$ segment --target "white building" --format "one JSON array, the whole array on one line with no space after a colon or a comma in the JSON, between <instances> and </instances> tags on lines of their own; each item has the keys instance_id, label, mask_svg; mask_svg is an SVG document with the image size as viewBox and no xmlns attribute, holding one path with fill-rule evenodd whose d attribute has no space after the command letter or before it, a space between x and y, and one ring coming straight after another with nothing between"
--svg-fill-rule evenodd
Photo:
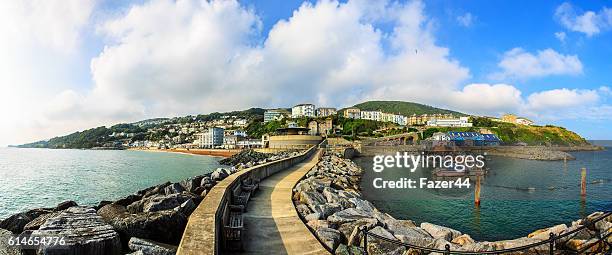
<instances>
[{"instance_id":1,"label":"white building","mask_svg":"<svg viewBox=\"0 0 612 255\"><path fill-rule=\"evenodd\" d=\"M221 146L223 144L224 140L224 128L212 127L206 131L200 134L196 135L198 143L201 148L213 148L217 146Z\"/></svg>"},{"instance_id":2,"label":"white building","mask_svg":"<svg viewBox=\"0 0 612 255\"><path fill-rule=\"evenodd\" d=\"M448 136L448 134L441 132L437 132L433 134L431 139L435 141L450 141L450 136Z\"/></svg>"},{"instance_id":3,"label":"white building","mask_svg":"<svg viewBox=\"0 0 612 255\"><path fill-rule=\"evenodd\" d=\"M448 127L472 127L472 123L467 122L469 121L468 117L461 117L458 119L434 119L427 121L427 126Z\"/></svg>"},{"instance_id":4,"label":"white building","mask_svg":"<svg viewBox=\"0 0 612 255\"><path fill-rule=\"evenodd\" d=\"M337 113L337 109L335 108L323 107L316 109L316 116L319 117L326 117L330 116L338 114Z\"/></svg>"},{"instance_id":5,"label":"white building","mask_svg":"<svg viewBox=\"0 0 612 255\"><path fill-rule=\"evenodd\" d=\"M361 119L364 119L377 121L381 121L382 113L383 112L377 111L361 111L360 114Z\"/></svg>"},{"instance_id":6,"label":"white building","mask_svg":"<svg viewBox=\"0 0 612 255\"><path fill-rule=\"evenodd\" d=\"M408 120L409 119L405 116L401 115L394 115L394 123L398 124L399 125L405 126L407 124Z\"/></svg>"},{"instance_id":7,"label":"white building","mask_svg":"<svg viewBox=\"0 0 612 255\"><path fill-rule=\"evenodd\" d=\"M528 119L524 118L517 118L515 122L516 124L527 125L533 125L534 123L534 122Z\"/></svg>"},{"instance_id":8,"label":"white building","mask_svg":"<svg viewBox=\"0 0 612 255\"><path fill-rule=\"evenodd\" d=\"M290 114L287 110L281 109L274 109L270 110L266 110L264 113L264 123L265 123L276 120L281 120L286 117L290 115Z\"/></svg>"},{"instance_id":9,"label":"white building","mask_svg":"<svg viewBox=\"0 0 612 255\"><path fill-rule=\"evenodd\" d=\"M313 104L301 104L294 106L292 109L292 118L309 117L315 117L315 105Z\"/></svg>"}]
</instances>

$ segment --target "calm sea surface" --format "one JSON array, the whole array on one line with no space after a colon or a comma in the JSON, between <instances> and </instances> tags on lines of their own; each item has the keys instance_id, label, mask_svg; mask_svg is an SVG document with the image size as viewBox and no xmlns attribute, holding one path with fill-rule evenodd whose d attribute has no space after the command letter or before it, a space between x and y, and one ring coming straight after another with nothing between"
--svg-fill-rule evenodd
<instances>
[{"instance_id":1,"label":"calm sea surface","mask_svg":"<svg viewBox=\"0 0 612 255\"><path fill-rule=\"evenodd\" d=\"M437 190L421 189L374 189L372 180L379 177L385 180L396 180L400 178L431 178L431 171L420 169L413 173L404 168L388 168L379 173L372 172L372 158L359 158L355 161L366 170L361 184L364 197L371 201L380 209L398 218L411 219L418 223L427 222L448 226L469 234L475 239L492 241L522 237L537 229L563 223L568 223L595 211L612 210L612 148L608 147L606 151L596 152L572 152L578 160L570 161L565 165L562 161L535 161L494 157L487 163L491 170L482 183L480 208L476 208L473 203L474 193L473 186L468 189ZM588 171L587 178L588 183L592 181L603 182L598 184L588 184L586 201L582 201L580 195L580 167L586 167ZM535 188L530 192L527 188Z\"/></svg>"},{"instance_id":2,"label":"calm sea surface","mask_svg":"<svg viewBox=\"0 0 612 255\"><path fill-rule=\"evenodd\" d=\"M0 148L0 219L17 212L33 208L54 206L60 202L67 200L73 200L82 205L95 205L102 200L114 200L148 187L168 181L176 182L190 177L210 172L219 167L218 157L136 151L109 151L30 149Z\"/></svg>"}]
</instances>

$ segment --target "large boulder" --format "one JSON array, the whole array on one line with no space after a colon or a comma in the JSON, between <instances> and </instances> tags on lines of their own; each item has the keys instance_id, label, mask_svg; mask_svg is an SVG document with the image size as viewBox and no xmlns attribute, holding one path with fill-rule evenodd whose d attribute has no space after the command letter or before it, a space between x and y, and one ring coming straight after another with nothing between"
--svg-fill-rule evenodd
<instances>
[{"instance_id":1,"label":"large boulder","mask_svg":"<svg viewBox=\"0 0 612 255\"><path fill-rule=\"evenodd\" d=\"M58 216L61 212L62 211L57 211L59 212L54 212L41 215L25 225L24 227L24 231L31 230L35 230L39 229L41 225L42 225L50 218Z\"/></svg>"},{"instance_id":2,"label":"large boulder","mask_svg":"<svg viewBox=\"0 0 612 255\"><path fill-rule=\"evenodd\" d=\"M117 204L110 204L104 206L97 211L97 214L102 217L105 221L109 222L114 219L120 217L125 217L128 213L125 207Z\"/></svg>"},{"instance_id":3,"label":"large boulder","mask_svg":"<svg viewBox=\"0 0 612 255\"><path fill-rule=\"evenodd\" d=\"M180 183L181 185L186 191L191 192L192 192L197 188L201 186L201 182L204 177L205 176L197 176L181 181Z\"/></svg>"},{"instance_id":4,"label":"large boulder","mask_svg":"<svg viewBox=\"0 0 612 255\"><path fill-rule=\"evenodd\" d=\"M312 191L308 191L306 192L300 192L300 202L306 204L312 210L316 212L316 206L319 205L327 203L325 199L321 193L320 193Z\"/></svg>"},{"instance_id":5,"label":"large boulder","mask_svg":"<svg viewBox=\"0 0 612 255\"><path fill-rule=\"evenodd\" d=\"M424 230L428 232L432 237L436 239L441 238L447 241L450 241L459 236L463 234L462 233L456 230L447 227L436 225L431 223L423 222L425 223L421 223L420 227Z\"/></svg>"},{"instance_id":6,"label":"large boulder","mask_svg":"<svg viewBox=\"0 0 612 255\"><path fill-rule=\"evenodd\" d=\"M528 235L527 237L541 240L545 240L550 238L550 234L552 233L556 235L558 235L569 228L564 224L560 224L549 228L540 229L533 232Z\"/></svg>"},{"instance_id":7,"label":"large boulder","mask_svg":"<svg viewBox=\"0 0 612 255\"><path fill-rule=\"evenodd\" d=\"M327 218L330 222L339 224L349 222L355 221L360 219L369 218L374 218L372 214L366 211L354 208L350 208L343 210L333 214Z\"/></svg>"},{"instance_id":8,"label":"large boulder","mask_svg":"<svg viewBox=\"0 0 612 255\"><path fill-rule=\"evenodd\" d=\"M187 216L191 215L193 211L197 208L197 206L194 202L193 199L190 198L179 206L173 209Z\"/></svg>"},{"instance_id":9,"label":"large boulder","mask_svg":"<svg viewBox=\"0 0 612 255\"><path fill-rule=\"evenodd\" d=\"M339 226L338 229L343 235L346 239L350 241L351 235L355 230L355 229L360 230L361 230L363 226L365 226L369 229L371 229L378 225L379 222L375 219L369 218L362 218L364 219L360 219L353 221L344 223Z\"/></svg>"},{"instance_id":10,"label":"large boulder","mask_svg":"<svg viewBox=\"0 0 612 255\"><path fill-rule=\"evenodd\" d=\"M178 183L173 183L165 187L164 191L165 195L169 195L183 192L184 190L185 192L185 188Z\"/></svg>"},{"instance_id":11,"label":"large boulder","mask_svg":"<svg viewBox=\"0 0 612 255\"><path fill-rule=\"evenodd\" d=\"M121 236L126 243L131 237L136 237L154 240L154 241L176 245L179 243L187 223L187 216L178 211L172 210L163 210L165 211L147 212L132 214L126 213L120 214L116 217L108 221Z\"/></svg>"},{"instance_id":12,"label":"large boulder","mask_svg":"<svg viewBox=\"0 0 612 255\"><path fill-rule=\"evenodd\" d=\"M397 245L381 239L370 236L368 236L368 244L367 248L368 250L368 254L400 255L404 253L406 249L402 246ZM368 232L384 238L395 241L398 241L392 234L385 229L379 226L377 226Z\"/></svg>"},{"instance_id":13,"label":"large boulder","mask_svg":"<svg viewBox=\"0 0 612 255\"><path fill-rule=\"evenodd\" d=\"M146 201L143 205L143 212L152 212L166 210L175 208L179 206L186 201L194 198L194 196L188 193L177 193L164 196L156 196L152 197Z\"/></svg>"},{"instance_id":14,"label":"large boulder","mask_svg":"<svg viewBox=\"0 0 612 255\"><path fill-rule=\"evenodd\" d=\"M342 241L342 237L341 233L337 230L330 228L325 228L323 227L316 230L315 233L321 242L326 245L329 249L334 250L335 250Z\"/></svg>"},{"instance_id":15,"label":"large boulder","mask_svg":"<svg viewBox=\"0 0 612 255\"><path fill-rule=\"evenodd\" d=\"M167 182L156 186L152 189L146 191L142 198L144 198L156 195L165 194L165 188L173 183L169 182ZM127 206L126 204L125 206Z\"/></svg>"},{"instance_id":16,"label":"large boulder","mask_svg":"<svg viewBox=\"0 0 612 255\"><path fill-rule=\"evenodd\" d=\"M322 218L326 218L331 215L337 212L342 210L342 206L340 204L334 203L327 203L325 204L317 205L316 204L314 212L318 212L321 214Z\"/></svg>"},{"instance_id":17,"label":"large boulder","mask_svg":"<svg viewBox=\"0 0 612 255\"><path fill-rule=\"evenodd\" d=\"M217 168L216 170L212 172L210 178L216 181L219 181L224 179L230 175L231 173L231 172L225 169L221 168Z\"/></svg>"},{"instance_id":18,"label":"large boulder","mask_svg":"<svg viewBox=\"0 0 612 255\"><path fill-rule=\"evenodd\" d=\"M8 230L15 234L19 234L23 231L25 226L33 220L44 214L47 214L53 212L53 209L42 208L38 209L35 209L24 212L19 213L12 215L5 219L0 222L0 228Z\"/></svg>"},{"instance_id":19,"label":"large boulder","mask_svg":"<svg viewBox=\"0 0 612 255\"><path fill-rule=\"evenodd\" d=\"M78 206L78 204L74 201L65 201L60 203L56 206L55 211L62 211L71 207Z\"/></svg>"},{"instance_id":20,"label":"large boulder","mask_svg":"<svg viewBox=\"0 0 612 255\"><path fill-rule=\"evenodd\" d=\"M340 244L335 251L335 254L338 255L361 255L365 254L362 248L360 247L355 246L351 245L352 246L348 246L344 244Z\"/></svg>"},{"instance_id":21,"label":"large boulder","mask_svg":"<svg viewBox=\"0 0 612 255\"><path fill-rule=\"evenodd\" d=\"M20 255L22 254L20 249L13 245L9 245L9 240L13 235L14 234L10 231L5 229L0 229L0 255Z\"/></svg>"},{"instance_id":22,"label":"large boulder","mask_svg":"<svg viewBox=\"0 0 612 255\"><path fill-rule=\"evenodd\" d=\"M141 251L143 255L172 255L176 254L177 248L176 246L166 244L157 242L151 240L133 237L129 240L128 247L133 251Z\"/></svg>"},{"instance_id":23,"label":"large boulder","mask_svg":"<svg viewBox=\"0 0 612 255\"><path fill-rule=\"evenodd\" d=\"M117 204L123 206L127 206L141 199L142 197L142 196L134 194L133 194L125 197L114 202L114 204Z\"/></svg>"},{"instance_id":24,"label":"large boulder","mask_svg":"<svg viewBox=\"0 0 612 255\"><path fill-rule=\"evenodd\" d=\"M38 251L39 254L89 254L93 255L120 254L122 250L121 243L118 233L108 224L103 221L102 217L98 216L93 208L79 207L70 207L54 217L49 218L39 229L32 232L32 236L61 236L65 237L65 244L62 245L62 249L52 246L41 246Z\"/></svg>"}]
</instances>

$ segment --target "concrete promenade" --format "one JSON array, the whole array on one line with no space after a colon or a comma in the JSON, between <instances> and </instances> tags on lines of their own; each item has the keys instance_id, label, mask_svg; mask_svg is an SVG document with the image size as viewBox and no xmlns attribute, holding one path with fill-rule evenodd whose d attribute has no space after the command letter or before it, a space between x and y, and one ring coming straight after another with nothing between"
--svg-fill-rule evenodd
<instances>
[{"instance_id":1,"label":"concrete promenade","mask_svg":"<svg viewBox=\"0 0 612 255\"><path fill-rule=\"evenodd\" d=\"M260 189L252 198L248 205L248 211L245 215L246 238L244 245L244 252L235 254L330 254L309 230L299 217L292 200L292 189L301 178L319 161L320 150L312 156L301 163L268 177L260 183Z\"/></svg>"}]
</instances>

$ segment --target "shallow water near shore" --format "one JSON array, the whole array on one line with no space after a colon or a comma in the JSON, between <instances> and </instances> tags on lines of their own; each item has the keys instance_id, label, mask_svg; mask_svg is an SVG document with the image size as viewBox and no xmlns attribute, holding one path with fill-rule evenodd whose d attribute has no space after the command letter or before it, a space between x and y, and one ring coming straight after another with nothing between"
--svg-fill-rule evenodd
<instances>
[{"instance_id":1,"label":"shallow water near shore","mask_svg":"<svg viewBox=\"0 0 612 255\"><path fill-rule=\"evenodd\" d=\"M218 163L219 157L156 152L134 151L67 150L35 149L0 148L0 219L21 211L42 207L52 207L63 201L74 200L80 205L95 205L102 200L114 200L133 193L142 189L169 181L175 182L194 176L210 172L221 166Z\"/></svg>"},{"instance_id":2,"label":"shallow water near shore","mask_svg":"<svg viewBox=\"0 0 612 255\"><path fill-rule=\"evenodd\" d=\"M482 181L481 204L479 208L474 206L474 190L473 185L468 189L450 189L442 190L420 189L376 189L373 185L374 178L381 178L385 180L397 180L401 178L431 178L431 170L418 169L413 173L403 168L388 168L377 174L372 169L372 158L362 157L353 160L365 170L361 185L363 197L372 202L377 208L397 218L414 220L418 223L429 222L453 228L470 235L476 240L491 241L523 237L538 229L573 221L595 211L612 210L612 147L604 151L592 152L571 152L577 159L566 164L562 161L538 161L493 157L487 162L490 172ZM587 168L587 200L582 200L580 194L580 170L583 166Z\"/></svg>"}]
</instances>

